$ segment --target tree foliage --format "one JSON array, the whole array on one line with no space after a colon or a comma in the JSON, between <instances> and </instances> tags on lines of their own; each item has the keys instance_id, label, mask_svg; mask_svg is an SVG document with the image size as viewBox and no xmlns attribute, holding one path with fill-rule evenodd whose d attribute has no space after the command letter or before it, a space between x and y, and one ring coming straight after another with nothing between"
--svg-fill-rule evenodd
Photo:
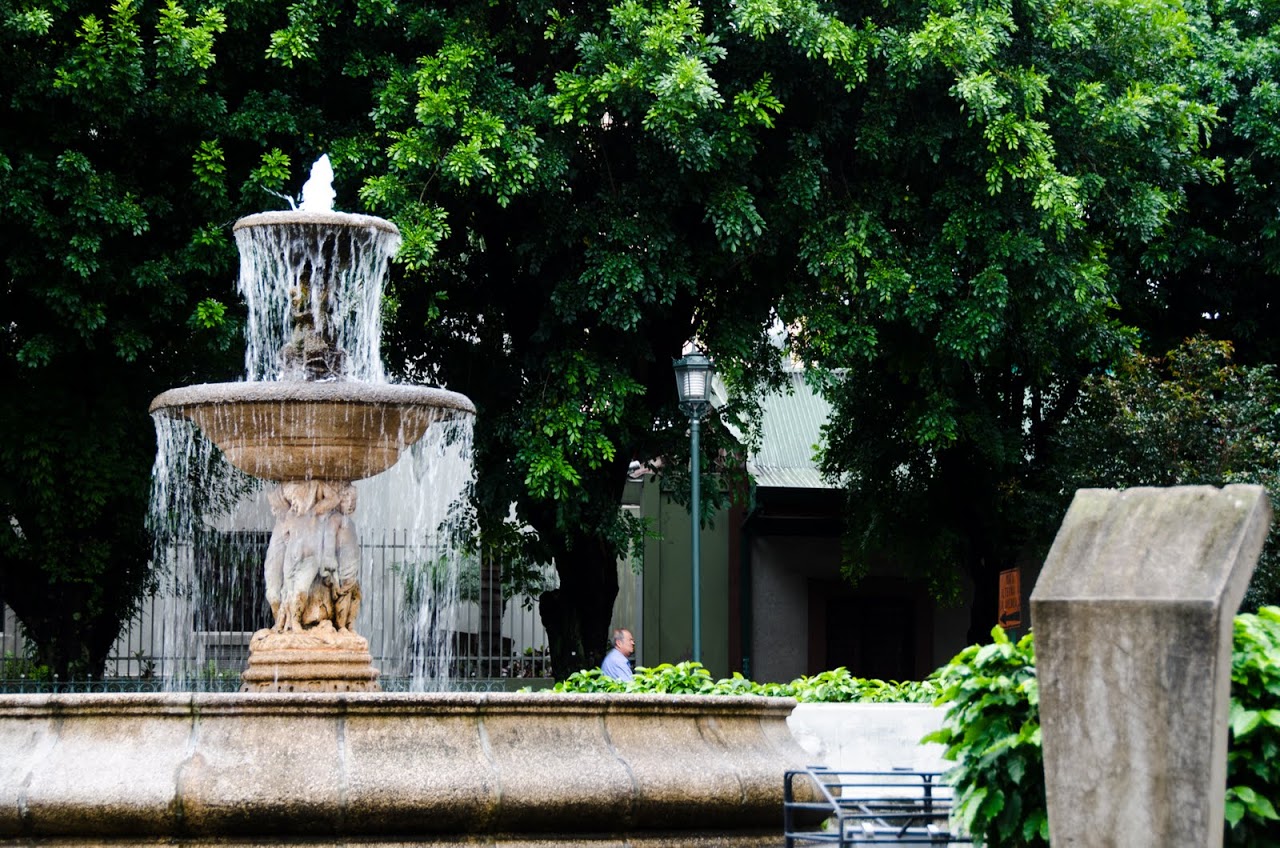
<instances>
[{"instance_id":1,"label":"tree foliage","mask_svg":"<svg viewBox=\"0 0 1280 848\"><path fill-rule=\"evenodd\" d=\"M1046 478L1048 500L1030 499L1031 510L1039 516L1061 515L1076 489L1090 487L1117 488L1206 484L1252 483L1266 487L1274 507L1280 508L1280 382L1271 366L1246 366L1233 363L1231 343L1194 337L1161 358L1132 354L1109 373L1086 378L1076 406L1052 439L1052 458ZM1244 602L1246 610L1280 601L1280 530L1273 526ZM1045 526L1041 538L1050 539L1057 526Z\"/></svg>"},{"instance_id":2,"label":"tree foliage","mask_svg":"<svg viewBox=\"0 0 1280 848\"><path fill-rule=\"evenodd\" d=\"M665 359L698 334L746 396L768 373L764 331L774 313L790 326L792 351L815 368L835 405L824 468L849 488L852 569L886 547L931 570L940 590L955 589L958 565L978 582L975 634L980 638L994 614L994 577L1028 540L1018 502L1054 428L1072 406L1079 380L1127 350L1136 336L1117 316L1121 298L1133 285L1134 253L1167 231L1191 187L1219 180L1223 164L1204 149L1219 121L1214 104L1190 83L1189 67L1202 56L1205 23L1180 6L1160 2L1083 4L914 2L875 6L819 2L643 3L477 6L432 20L430 55L389 79L375 120L389 140L386 174L367 181L362 197L411 228L408 256L429 259L398 291L400 346L479 402L481 496L495 515L513 501L560 567L562 590L548 596L544 611L606 606L613 595L612 561L634 535L613 510L626 460L679 455ZM599 613L588 620L549 620L557 663L593 664L581 636L603 629Z\"/></svg>"},{"instance_id":3,"label":"tree foliage","mask_svg":"<svg viewBox=\"0 0 1280 848\"><path fill-rule=\"evenodd\" d=\"M767 331L776 317L788 325L792 352L813 367L836 405L824 467L850 491L851 564L889 546L944 577L961 565L981 584L1009 560L1028 534L1015 507L1083 376L1114 360L1136 337L1120 317L1194 313L1196 298L1174 301L1198 265L1255 267L1271 235L1240 251L1225 249L1266 217L1274 139L1266 130L1273 22L1232 3L911 0L900 3L753 0L395 4L384 0L173 2L0 3L0 73L8 100L0 140L6 302L5 384L21 386L4 415L7 529L0 589L41 644L52 644L54 623L102 615L102 642L147 582L140 528L151 433L141 410L159 389L232 373L239 308L228 295L233 253L226 228L240 214L280 206L307 158L328 149L338 175L339 203L391 217L405 236L388 299L387 362L409 379L447 384L476 400L479 517L487 541L530 562L556 561L560 585L542 600L557 674L596 664L616 592L616 559L644 532L616 509L629 462L665 457L668 470L686 460L685 419L676 410L669 360L697 336L736 391L737 407L720 412L750 429L753 400L778 374ZM1239 212L1239 229L1215 234L1217 248L1180 251L1175 235L1208 225L1175 216L1226 172L1234 193L1212 196ZM741 474L740 445L713 419L703 449L724 475ZM1221 162L1204 145L1225 131L1238 147ZM67 599L40 625L49 596ZM79 659L92 669L106 646Z\"/></svg>"},{"instance_id":4,"label":"tree foliage","mask_svg":"<svg viewBox=\"0 0 1280 848\"><path fill-rule=\"evenodd\" d=\"M1124 318L1142 330L1150 351L1164 351L1199 332L1234 341L1240 362L1252 365L1280 362L1280 300L1275 295L1275 282L1280 273L1280 110L1280 12L1275 4L1212 0L1187 4L1194 12L1191 34L1197 52L1187 67L1188 85L1217 106L1220 119L1211 132L1211 150L1223 161L1224 179L1188 185L1187 202L1171 228L1157 235L1145 251L1133 250L1135 284L1124 304Z\"/></svg>"},{"instance_id":5,"label":"tree foliage","mask_svg":"<svg viewBox=\"0 0 1280 848\"><path fill-rule=\"evenodd\" d=\"M153 395L174 385L234 375L239 368L239 310L224 303L234 281L235 255L229 224L246 208L259 208L286 184L293 151L324 124L316 107L298 105L297 91L263 73L262 52L244 34L265 31L279 11L272 3L118 2L0 3L0 90L4 97L0 136L0 258L4 273L2 357L6 402L0 416L0 500L7 520L0 534L0 597L14 609L43 662L60 675L97 675L118 632L154 579L144 521L156 441L146 410Z\"/></svg>"},{"instance_id":6,"label":"tree foliage","mask_svg":"<svg viewBox=\"0 0 1280 848\"><path fill-rule=\"evenodd\" d=\"M827 84L810 84L811 95L839 108L824 111L814 155L815 204L797 248L799 285L782 303L797 352L829 374L823 385L834 406L822 467L848 490L849 571L858 575L875 552L888 552L928 574L941 596L953 595L966 571L976 584L972 640L982 639L995 615L995 576L1013 563L1028 535L1014 511L1052 430L1071 406L1078 380L1129 347L1133 335L1116 317L1126 279L1128 248L1161 233L1184 202L1186 185L1216 179L1221 167L1203 148L1217 120L1213 105L1188 91L1179 69L1196 54L1185 12L1167 3L896 3L848 24L842 50L823 52Z\"/></svg>"},{"instance_id":7,"label":"tree foliage","mask_svg":"<svg viewBox=\"0 0 1280 848\"><path fill-rule=\"evenodd\" d=\"M0 533L0 596L13 607L48 664L59 674L100 672L101 661L148 579L149 546L143 522L154 441L145 411L160 374L182 373L173 343L190 335L215 348L224 341L216 329L195 323L193 309L208 273L228 270L227 251L205 219L184 214L183 194L207 198L219 183L216 149L200 146L201 126L217 119L222 106L206 85L214 40L227 26L220 12L189 14L178 5L71 4L73 8L0 3L0 89L6 93L0 134L0 252L5 272L3 366L6 392L0 448L6 525Z\"/></svg>"},{"instance_id":8,"label":"tree foliage","mask_svg":"<svg viewBox=\"0 0 1280 848\"><path fill-rule=\"evenodd\" d=\"M615 5L473 4L430 21L427 55L388 76L374 120L388 141L385 172L366 181L361 197L406 231L404 275L394 293L393 345L413 362L420 374L466 392L477 403L477 470L482 532L493 535L514 503L518 520L537 531L520 537L523 557L556 561L560 587L543 595L541 606L558 675L597 664L616 589L616 562L644 530L618 511L627 465L685 452L669 362L694 335L725 356L728 375L760 370L770 309L783 280L754 271L776 248L760 245L760 201L747 189L764 167L755 137L776 110L764 75L731 59L722 43L731 36L726 7L628 2ZM713 423L705 455L717 456L727 436Z\"/></svg>"}]
</instances>

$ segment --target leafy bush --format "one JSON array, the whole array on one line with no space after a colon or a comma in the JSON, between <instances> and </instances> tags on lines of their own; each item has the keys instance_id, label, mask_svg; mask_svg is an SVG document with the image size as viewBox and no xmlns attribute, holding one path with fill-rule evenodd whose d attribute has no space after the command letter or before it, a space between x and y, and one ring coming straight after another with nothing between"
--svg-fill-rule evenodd
<instances>
[{"instance_id":1,"label":"leafy bush","mask_svg":"<svg viewBox=\"0 0 1280 848\"><path fill-rule=\"evenodd\" d=\"M1033 640L1030 633L1014 644L998 625L992 632L994 643L970 646L961 651L937 676L943 690L936 703L949 705L943 728L921 740L946 744L945 758L957 761L947 778L957 792L956 813L963 827L979 842L1001 846L1047 846L1049 837Z\"/></svg>"},{"instance_id":2,"label":"leafy bush","mask_svg":"<svg viewBox=\"0 0 1280 848\"><path fill-rule=\"evenodd\" d=\"M1030 633L1014 645L999 626L992 631L994 643L964 649L936 675L943 690L936 703L949 706L943 729L921 740L948 745L946 757L957 762L947 777L957 791L957 812L965 828L980 842L1007 848L1049 845L1033 639ZM1262 607L1256 615L1244 614L1235 618L1231 715L1226 801L1226 844L1262 848L1280 845L1275 836L1277 813L1272 799L1280 798L1280 607Z\"/></svg>"},{"instance_id":3,"label":"leafy bush","mask_svg":"<svg viewBox=\"0 0 1280 848\"><path fill-rule=\"evenodd\" d=\"M1228 844L1254 846L1280 846L1274 800L1280 797L1280 607L1262 607L1256 615L1237 615L1234 624L1234 639L1226 811Z\"/></svg>"},{"instance_id":4,"label":"leafy bush","mask_svg":"<svg viewBox=\"0 0 1280 848\"><path fill-rule=\"evenodd\" d=\"M624 683L609 678L596 669L578 671L555 685L553 691L577 693L610 692L721 695L748 695L792 697L801 702L902 702L931 703L941 690L933 681L890 682L853 677L844 666L809 677L800 677L788 683L756 683L735 672L731 677L717 680L698 662L684 662L637 668L632 682Z\"/></svg>"},{"instance_id":5,"label":"leafy bush","mask_svg":"<svg viewBox=\"0 0 1280 848\"><path fill-rule=\"evenodd\" d=\"M49 666L39 663L33 658L34 646L28 645L27 655L22 657L17 656L11 652L6 652L0 660L0 680L14 680L23 679L37 681L48 681L53 677Z\"/></svg>"}]
</instances>

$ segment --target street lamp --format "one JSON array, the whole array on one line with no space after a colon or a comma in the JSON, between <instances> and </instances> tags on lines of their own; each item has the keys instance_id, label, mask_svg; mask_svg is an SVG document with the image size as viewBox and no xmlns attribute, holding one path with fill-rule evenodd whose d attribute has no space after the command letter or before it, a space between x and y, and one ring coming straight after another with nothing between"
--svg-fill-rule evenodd
<instances>
[{"instance_id":1,"label":"street lamp","mask_svg":"<svg viewBox=\"0 0 1280 848\"><path fill-rule=\"evenodd\" d=\"M700 612L700 472L699 432L700 422L711 410L710 397L714 363L696 346L683 357L673 361L680 408L689 418L691 423L691 497L692 532L692 599L693 613L692 660L701 663Z\"/></svg>"}]
</instances>

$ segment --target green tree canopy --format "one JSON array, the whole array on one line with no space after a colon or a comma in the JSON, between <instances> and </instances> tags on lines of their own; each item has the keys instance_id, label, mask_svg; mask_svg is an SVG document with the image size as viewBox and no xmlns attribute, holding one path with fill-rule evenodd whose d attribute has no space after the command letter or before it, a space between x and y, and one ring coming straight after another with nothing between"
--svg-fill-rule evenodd
<instances>
[{"instance_id":1,"label":"green tree canopy","mask_svg":"<svg viewBox=\"0 0 1280 848\"><path fill-rule=\"evenodd\" d=\"M1216 120L1214 106L1187 89L1183 68L1197 55L1188 16L1173 3L1075 3L897 3L861 26L868 48L866 81L846 98L847 118L832 117L822 125L840 141L825 150L826 202L799 247L809 285L785 305L798 351L832 375L824 384L834 406L823 468L847 486L851 535L847 561L855 574L874 552L889 551L931 577L945 595L967 571L976 587L971 639L982 640L995 618L995 575L1012 564L1028 537L1017 510L1027 479L1043 459L1045 440L1073 404L1078 380L1127 349L1133 336L1116 318L1130 249L1162 232L1191 184L1216 179L1221 166L1204 152Z\"/></svg>"},{"instance_id":2,"label":"green tree canopy","mask_svg":"<svg viewBox=\"0 0 1280 848\"><path fill-rule=\"evenodd\" d=\"M1267 488L1274 508L1280 514L1280 383L1273 366L1245 366L1232 362L1232 344L1198 336L1159 358L1133 353L1110 372L1085 379L1077 404L1053 438L1044 491L1046 501L1032 500L1035 516L1062 515L1076 489L1090 487L1123 488L1142 486L1257 484ZM1280 529L1273 527L1243 605L1250 612L1280 599ZM1057 527L1044 525L1041 536L1046 549Z\"/></svg>"},{"instance_id":3,"label":"green tree canopy","mask_svg":"<svg viewBox=\"0 0 1280 848\"><path fill-rule=\"evenodd\" d=\"M307 157L330 151L340 194L396 221L405 237L390 292L387 362L415 380L444 383L477 401L477 495L483 529L497 540L511 505L536 534L506 534L529 560L555 559L561 586L541 601L558 675L595 664L604 646L618 556L639 533L617 510L628 463L665 457L669 469L685 461L684 418L676 411L669 360L697 336L738 391L742 421L778 366L766 332L777 317L789 326L792 352L814 367L836 406L824 466L850 493L851 559L907 541L909 562L964 567L981 583L991 578L1028 536L1013 509L1085 375L1114 360L1133 341L1117 307L1139 308L1143 274L1190 190L1219 180L1223 166L1203 149L1219 122L1213 92L1266 90L1260 70L1249 85L1215 88L1204 81L1235 32L1223 17L1157 0L860 3L789 0L456 3L444 8L376 0L162 4L133 0L41 6L0 1L1 73L9 99L0 137L7 380L22 387L4 415L5 504L10 516L0 591L44 644L55 620L82 634L102 609L104 640L145 581L141 518L151 434L143 409L159 389L234 372L231 220L271 206ZM725 429L711 424L703 456L736 456ZM43 631L37 617L49 597L66 597ZM993 617L977 610L980 637Z\"/></svg>"},{"instance_id":4,"label":"green tree canopy","mask_svg":"<svg viewBox=\"0 0 1280 848\"><path fill-rule=\"evenodd\" d=\"M1198 332L1235 340L1235 356L1244 364L1280 363L1280 299L1275 292L1280 273L1280 12L1275 4L1215 1L1190 6L1200 10L1191 33L1197 44L1196 58L1187 66L1188 84L1217 106L1220 118L1211 135L1211 151L1224 162L1224 180L1188 185L1187 201L1170 227L1158 234L1146 251L1132 251L1135 283L1123 303L1125 320L1139 328L1150 352L1165 351Z\"/></svg>"}]
</instances>

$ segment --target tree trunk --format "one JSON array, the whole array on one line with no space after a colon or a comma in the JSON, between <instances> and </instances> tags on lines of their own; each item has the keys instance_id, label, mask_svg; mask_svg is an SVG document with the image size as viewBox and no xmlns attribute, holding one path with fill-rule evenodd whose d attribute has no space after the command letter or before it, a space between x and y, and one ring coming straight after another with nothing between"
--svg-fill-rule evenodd
<instances>
[{"instance_id":1,"label":"tree trunk","mask_svg":"<svg viewBox=\"0 0 1280 848\"><path fill-rule=\"evenodd\" d=\"M991 630L998 623L999 609L999 574L1003 567L992 557L975 557L970 566L970 575L973 582L974 597L971 606L970 623L967 634L968 644L984 643L990 641Z\"/></svg>"},{"instance_id":2,"label":"tree trunk","mask_svg":"<svg viewBox=\"0 0 1280 848\"><path fill-rule=\"evenodd\" d=\"M598 667L608 649L610 620L618 589L616 552L599 539L578 537L575 544L557 554L556 563L560 579L560 587L542 594L539 605L541 619L548 636L552 673L557 680L562 680L576 671Z\"/></svg>"},{"instance_id":3,"label":"tree trunk","mask_svg":"<svg viewBox=\"0 0 1280 848\"><path fill-rule=\"evenodd\" d=\"M122 626L118 615L110 613L102 616L91 616L81 613L78 619L67 614L66 610L55 604L26 604L14 597L14 610L28 638L35 646L35 662L48 668L56 680L63 682L88 679L99 680L104 676L106 660Z\"/></svg>"}]
</instances>

